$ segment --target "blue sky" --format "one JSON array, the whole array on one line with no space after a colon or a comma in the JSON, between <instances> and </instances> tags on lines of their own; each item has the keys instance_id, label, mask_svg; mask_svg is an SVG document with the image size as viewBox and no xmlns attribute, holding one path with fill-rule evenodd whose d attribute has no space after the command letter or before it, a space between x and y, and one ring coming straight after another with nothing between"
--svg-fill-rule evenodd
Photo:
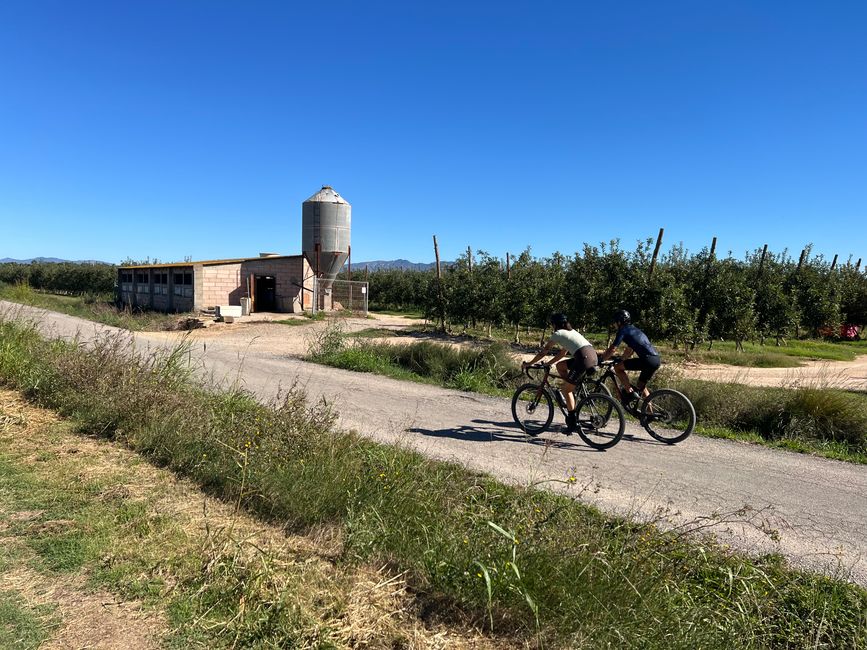
<instances>
[{"instance_id":1,"label":"blue sky","mask_svg":"<svg viewBox=\"0 0 867 650\"><path fill-rule=\"evenodd\" d=\"M622 1L618 2L239 2L196 0L117 2L10 0L0 4L0 257L52 256L70 259L158 258L164 261L255 255L261 251L300 252L301 202L328 183L353 203L353 260L433 260L432 235L437 234L443 259L453 259L469 246L500 256L530 247L539 257L618 237L628 247L665 227L665 248L680 241L694 253L718 236L718 251L743 252L763 245L797 252L812 241L816 253L867 256L867 2Z\"/></svg>"}]
</instances>

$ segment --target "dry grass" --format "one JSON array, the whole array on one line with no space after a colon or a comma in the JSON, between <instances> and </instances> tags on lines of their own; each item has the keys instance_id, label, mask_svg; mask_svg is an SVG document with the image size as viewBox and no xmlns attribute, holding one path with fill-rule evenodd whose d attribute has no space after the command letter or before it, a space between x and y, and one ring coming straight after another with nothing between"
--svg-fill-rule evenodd
<instances>
[{"instance_id":1,"label":"dry grass","mask_svg":"<svg viewBox=\"0 0 867 650\"><path fill-rule=\"evenodd\" d=\"M60 621L47 648L150 648L171 633L164 605L192 582L204 594L229 585L231 594L241 587L250 608L276 604L301 613L311 647L324 639L338 647L475 648L510 647L508 641L494 641L473 630L426 624L403 575L386 566L347 566L335 562L343 550L339 530L324 526L306 535L288 535L279 527L262 523L231 504L206 496L193 484L168 471L142 462L139 456L115 443L69 432L53 413L29 405L15 392L0 389L0 436L6 456L44 479L99 487L92 499L106 504L141 503L149 516L170 519L166 534L155 531L138 545L112 547L98 559L103 568L143 560L164 578L163 595L147 607L123 594L94 588L88 577L97 567L86 566L80 576L39 573L25 564L34 554L27 552L1 577L4 584L18 593L29 606L51 605ZM44 510L20 510L4 514L3 519L25 525L26 535L54 536L80 525L76 520L46 520ZM232 620L205 613L184 633L197 638L206 627L219 635L239 635ZM3 541L26 549L26 540L7 535ZM184 575L184 565L193 572L201 576Z\"/></svg>"}]
</instances>

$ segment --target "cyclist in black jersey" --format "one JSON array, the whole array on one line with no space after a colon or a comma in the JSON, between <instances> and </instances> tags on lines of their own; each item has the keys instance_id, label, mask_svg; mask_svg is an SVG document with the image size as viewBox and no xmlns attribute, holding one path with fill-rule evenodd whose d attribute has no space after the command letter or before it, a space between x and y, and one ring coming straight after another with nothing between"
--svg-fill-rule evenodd
<instances>
[{"instance_id":1,"label":"cyclist in black jersey","mask_svg":"<svg viewBox=\"0 0 867 650\"><path fill-rule=\"evenodd\" d=\"M631 323L631 316L627 310L618 310L613 316L612 320L618 331L610 347L600 355L600 361L606 360L612 356L621 342L626 344L627 348L622 357L622 361L613 367L622 386L626 392L624 399L627 405L640 397L646 397L650 394L645 385L658 369L661 362L659 354L648 338L645 333ZM634 390L630 382L625 370L636 370L641 371Z\"/></svg>"}]
</instances>

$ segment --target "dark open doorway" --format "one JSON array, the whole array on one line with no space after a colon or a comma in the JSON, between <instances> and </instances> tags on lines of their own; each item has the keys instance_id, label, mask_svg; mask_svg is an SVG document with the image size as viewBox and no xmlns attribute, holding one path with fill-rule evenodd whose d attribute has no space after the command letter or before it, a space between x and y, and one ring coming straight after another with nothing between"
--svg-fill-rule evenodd
<instances>
[{"instance_id":1,"label":"dark open doorway","mask_svg":"<svg viewBox=\"0 0 867 650\"><path fill-rule=\"evenodd\" d=\"M260 312L272 312L276 311L276 279L272 276L261 276L257 275L255 278L255 311Z\"/></svg>"}]
</instances>

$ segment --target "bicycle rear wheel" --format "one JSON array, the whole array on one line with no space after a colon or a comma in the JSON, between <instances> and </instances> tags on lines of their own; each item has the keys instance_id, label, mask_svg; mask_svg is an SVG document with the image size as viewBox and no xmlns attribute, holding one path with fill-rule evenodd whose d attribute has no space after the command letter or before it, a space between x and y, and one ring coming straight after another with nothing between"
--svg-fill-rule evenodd
<instances>
[{"instance_id":1,"label":"bicycle rear wheel","mask_svg":"<svg viewBox=\"0 0 867 650\"><path fill-rule=\"evenodd\" d=\"M652 437L667 444L673 444L683 441L693 432L696 422L696 415L693 405L685 395L672 389L659 389L650 394L643 404L641 415L641 422L643 426Z\"/></svg>"},{"instance_id":2,"label":"bicycle rear wheel","mask_svg":"<svg viewBox=\"0 0 867 650\"><path fill-rule=\"evenodd\" d=\"M618 402L608 395L600 393L593 393L588 395L580 401L576 409L578 433L584 442L596 449L606 449L615 445L622 438L625 428L625 416L622 408Z\"/></svg>"},{"instance_id":3,"label":"bicycle rear wheel","mask_svg":"<svg viewBox=\"0 0 867 650\"><path fill-rule=\"evenodd\" d=\"M511 407L514 420L523 431L532 436L538 435L546 430L553 420L554 410L552 399L548 391L538 384L527 383L521 386L514 393Z\"/></svg>"}]
</instances>

